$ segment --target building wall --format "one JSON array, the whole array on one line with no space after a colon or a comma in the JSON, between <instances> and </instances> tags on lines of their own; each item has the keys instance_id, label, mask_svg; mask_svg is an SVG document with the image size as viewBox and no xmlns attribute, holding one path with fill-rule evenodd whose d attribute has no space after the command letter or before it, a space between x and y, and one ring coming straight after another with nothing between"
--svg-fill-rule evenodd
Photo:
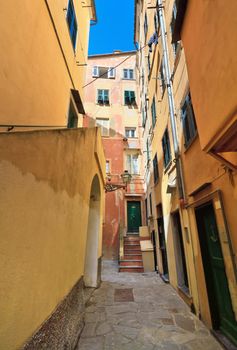
<instances>
[{"instance_id":1,"label":"building wall","mask_svg":"<svg viewBox=\"0 0 237 350\"><path fill-rule=\"evenodd\" d=\"M97 260L102 256L101 240L104 193L103 188L105 163L102 145L98 129L77 129L71 130L2 134L0 138L1 206L0 240L1 252L0 272L1 276L1 313L0 340L1 348L8 349L20 348L35 333L57 308L58 304L69 294L72 289L84 275L90 196L93 177L97 175L101 192L100 207L100 227L99 232L95 234L94 240L98 242ZM55 337L54 341L61 340L61 344L48 343L46 347L61 349L65 341L75 341L75 339L67 340L68 334L61 335L67 325L63 324L60 329L55 330L45 331L42 338L47 335ZM67 318L67 303L62 314L58 315L58 320ZM74 301L74 305L83 301L78 299L78 292ZM71 337L71 328L67 331ZM80 314L76 313L77 321ZM77 324L75 320L73 327Z\"/></svg>"},{"instance_id":2,"label":"building wall","mask_svg":"<svg viewBox=\"0 0 237 350\"><path fill-rule=\"evenodd\" d=\"M71 89L78 89L83 100L83 91L82 87L85 77L85 66L78 66L77 62L84 65L87 59L89 27L91 15L91 11L88 7L82 6L82 2L73 1L77 18L78 32L75 53L72 44L66 19L68 0L61 0L56 3L51 0L46 0L38 2L33 2L29 0L25 0L20 3L9 1L3 4L0 16L0 49L2 53L0 60L1 69L0 78L1 101L0 114L0 124L19 125L67 126Z\"/></svg>"},{"instance_id":3,"label":"building wall","mask_svg":"<svg viewBox=\"0 0 237 350\"><path fill-rule=\"evenodd\" d=\"M184 44L191 88L198 127L200 131L200 138L201 148L208 150L210 147L210 143L214 138L218 138L223 130L236 118L236 93L235 89L237 82L236 48L237 30L237 19L233 14L236 10L236 0L230 0L227 6L219 0L215 2L211 1L202 2L198 2L191 0L188 4L182 31L182 40ZM206 128L206 119L208 116L208 128ZM195 53L201 51L201 57Z\"/></svg>"},{"instance_id":4,"label":"building wall","mask_svg":"<svg viewBox=\"0 0 237 350\"><path fill-rule=\"evenodd\" d=\"M115 259L118 257L119 234L124 234L127 230L127 218L126 214L127 206L127 200L137 200L141 201L144 191L142 177L142 158L141 143L140 139L141 135L140 109L140 97L138 93L136 79L136 55L134 51L130 52L122 52L118 51L111 54L89 56L88 62L87 77L85 91L85 103L86 117L84 120L84 126L93 127L96 123L96 119L104 118L109 120L109 131L107 136L102 136L105 156L110 165L109 173L110 179L110 183L122 184L121 175L127 168L126 159L127 153L138 153L140 170L138 175L133 175L131 183L128 186L126 192L122 189L106 194L105 215L103 234L103 252L105 257ZM120 64L116 69L116 73L114 78L106 79L102 77L97 79L92 75L93 67L115 67ZM109 105L100 105L97 101L97 89L104 89L109 90ZM124 100L124 90L134 91L136 98L136 105L132 106L125 105ZM136 128L136 137L128 138L125 137L125 127L132 127ZM123 79L123 69L133 69L134 73L134 79ZM130 196L125 200L125 194Z\"/></svg>"},{"instance_id":5,"label":"building wall","mask_svg":"<svg viewBox=\"0 0 237 350\"><path fill-rule=\"evenodd\" d=\"M226 9L219 1L214 5L212 1L202 2L194 5L194 1L188 1L188 5L181 34L182 40L178 43L175 55L172 40L171 23L174 0L165 1L164 10L170 70L171 70L175 112L175 120L183 175L184 197L181 201L177 187L167 194L168 183L177 176L174 162L174 150L170 123L167 87L162 95L160 86L161 82L160 69L163 52L162 43L160 38L157 46L152 45L152 54L146 45L155 30L154 19L156 2L136 1L135 39L143 49L138 53L138 61L140 80L140 96L148 95L148 119L143 127L144 147L148 139L149 147L152 161L157 152L158 158L159 180L154 184L154 172L153 165L148 161L145 180L147 185L145 196L148 202L148 215L152 214L148 199L151 193L153 218L147 222L149 231L156 230L158 269L162 276L164 267L161 252L156 218L161 216L156 210L158 205L162 204L170 282L177 290L183 298L211 329L212 324L203 264L195 213L195 208L210 201L213 205L231 298L232 306L236 316L236 238L234 234L236 230L235 208L237 208L236 183L236 172L223 161L221 162L202 150L209 151L208 145L213 145L213 137L220 132L216 139L235 121L234 84L236 78L233 55L235 30L232 26L236 24L232 14L236 7L233 1ZM190 90L197 126L197 132L190 144L186 147L182 119L182 108L186 95ZM177 244L177 233L174 226L173 215L178 212L180 216L182 234L189 286L189 290L184 290L180 281L180 250ZM164 167L162 143L162 137L167 126L171 145L172 163L166 168ZM151 104L154 95L156 103L156 123L152 128ZM147 14L148 30L145 37L144 30L145 13ZM146 107L147 101L141 97L142 108ZM150 56L150 73L148 67L148 56ZM142 77L144 70L146 77Z\"/></svg>"}]
</instances>

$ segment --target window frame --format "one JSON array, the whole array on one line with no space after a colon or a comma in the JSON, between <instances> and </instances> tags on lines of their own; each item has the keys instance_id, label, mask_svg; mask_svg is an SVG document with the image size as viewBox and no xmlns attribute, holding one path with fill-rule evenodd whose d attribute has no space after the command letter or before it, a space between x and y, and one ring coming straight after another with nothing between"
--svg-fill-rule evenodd
<instances>
[{"instance_id":1,"label":"window frame","mask_svg":"<svg viewBox=\"0 0 237 350\"><path fill-rule=\"evenodd\" d=\"M123 71L123 79L128 80L133 80L135 79L134 74L134 69L128 68L124 68ZM126 71L126 75L125 73Z\"/></svg>"},{"instance_id":2,"label":"window frame","mask_svg":"<svg viewBox=\"0 0 237 350\"><path fill-rule=\"evenodd\" d=\"M109 89L97 89L97 104L102 105L108 105L110 104L109 97ZM99 97L101 94L102 98L100 100ZM105 91L107 92L105 95ZM102 93L99 92L101 91ZM106 95L107 93L107 97Z\"/></svg>"},{"instance_id":3,"label":"window frame","mask_svg":"<svg viewBox=\"0 0 237 350\"><path fill-rule=\"evenodd\" d=\"M136 127L125 127L125 137L128 138L136 138ZM131 132L129 131L134 131L134 135L133 136L127 135L127 132Z\"/></svg>"},{"instance_id":4,"label":"window frame","mask_svg":"<svg viewBox=\"0 0 237 350\"><path fill-rule=\"evenodd\" d=\"M96 126L100 128L101 130L101 136L104 137L109 137L110 135L110 119L108 118L96 118ZM100 121L104 121L108 122L107 128L105 125L98 123L99 119Z\"/></svg>"},{"instance_id":5,"label":"window frame","mask_svg":"<svg viewBox=\"0 0 237 350\"><path fill-rule=\"evenodd\" d=\"M140 164L139 153L127 153L126 156L126 169L130 174L135 175L139 175L140 173ZM136 159L136 166L134 166L134 159ZM130 160L128 159L129 157L130 159ZM137 169L134 168L138 167L137 168Z\"/></svg>"}]
</instances>

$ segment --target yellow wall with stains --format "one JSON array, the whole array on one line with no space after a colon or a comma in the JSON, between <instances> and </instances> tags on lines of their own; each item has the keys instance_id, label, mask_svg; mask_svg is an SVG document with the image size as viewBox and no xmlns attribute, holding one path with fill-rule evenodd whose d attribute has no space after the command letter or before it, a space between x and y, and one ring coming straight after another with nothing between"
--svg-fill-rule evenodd
<instances>
[{"instance_id":1,"label":"yellow wall with stains","mask_svg":"<svg viewBox=\"0 0 237 350\"><path fill-rule=\"evenodd\" d=\"M18 348L31 336L50 315L75 284L83 275L86 244L90 193L93 177L97 174L99 178L101 194L101 218L98 257L101 257L101 243L104 194L103 190L105 171L105 162L99 129L90 129L39 131L24 133L2 134L0 138L0 174L1 178L0 193L0 210L1 214L0 229L0 247L1 252L0 267L1 280L0 297L0 307L1 311L0 324L0 347L7 350Z\"/></svg>"}]
</instances>

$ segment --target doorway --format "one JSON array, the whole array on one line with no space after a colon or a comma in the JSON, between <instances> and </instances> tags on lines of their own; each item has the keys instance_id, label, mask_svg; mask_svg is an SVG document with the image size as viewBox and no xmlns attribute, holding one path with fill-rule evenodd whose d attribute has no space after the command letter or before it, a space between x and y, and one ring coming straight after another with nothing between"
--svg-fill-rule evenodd
<instances>
[{"instance_id":1,"label":"doorway","mask_svg":"<svg viewBox=\"0 0 237 350\"><path fill-rule=\"evenodd\" d=\"M86 287L97 287L101 276L98 275L98 251L99 239L101 224L100 214L101 200L101 195L100 188L99 179L96 174L92 182L90 196L89 208L88 221L87 236L86 249L84 271L84 282Z\"/></svg>"},{"instance_id":2,"label":"doorway","mask_svg":"<svg viewBox=\"0 0 237 350\"><path fill-rule=\"evenodd\" d=\"M134 233L138 233L139 232L139 228L141 225L141 205L140 201L127 201L127 228L128 232Z\"/></svg>"},{"instance_id":3,"label":"doorway","mask_svg":"<svg viewBox=\"0 0 237 350\"><path fill-rule=\"evenodd\" d=\"M228 284L222 252L216 220L212 202L210 202L195 209L196 220L200 244L202 258L208 297L213 329L219 330L237 346L237 323L235 320Z\"/></svg>"},{"instance_id":4,"label":"doorway","mask_svg":"<svg viewBox=\"0 0 237 350\"><path fill-rule=\"evenodd\" d=\"M157 206L157 222L158 230L159 242L159 246L161 253L162 262L163 268L163 272L162 276L165 281L168 282L169 280L168 261L167 257L166 244L164 228L163 214L162 205L160 204L158 205Z\"/></svg>"},{"instance_id":5,"label":"doorway","mask_svg":"<svg viewBox=\"0 0 237 350\"><path fill-rule=\"evenodd\" d=\"M187 267L185 255L184 244L183 238L179 211L176 212L172 214L173 229L175 248L177 276L178 280L178 285L185 293L189 294L189 285L188 280Z\"/></svg>"}]
</instances>

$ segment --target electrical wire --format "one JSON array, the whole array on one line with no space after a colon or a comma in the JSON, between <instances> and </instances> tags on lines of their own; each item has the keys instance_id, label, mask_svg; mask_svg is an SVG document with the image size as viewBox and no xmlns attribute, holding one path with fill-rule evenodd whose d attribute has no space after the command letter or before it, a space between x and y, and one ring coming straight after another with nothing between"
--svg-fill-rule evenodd
<instances>
[{"instance_id":1,"label":"electrical wire","mask_svg":"<svg viewBox=\"0 0 237 350\"><path fill-rule=\"evenodd\" d=\"M98 79L102 77L108 73L109 72L123 64L123 63L129 59L134 55L132 54L131 54L122 61L115 66L110 68L109 70L92 80L82 87L83 88L84 88L93 83ZM136 50L137 52L142 50L149 44L147 44L145 45L139 49Z\"/></svg>"}]
</instances>

